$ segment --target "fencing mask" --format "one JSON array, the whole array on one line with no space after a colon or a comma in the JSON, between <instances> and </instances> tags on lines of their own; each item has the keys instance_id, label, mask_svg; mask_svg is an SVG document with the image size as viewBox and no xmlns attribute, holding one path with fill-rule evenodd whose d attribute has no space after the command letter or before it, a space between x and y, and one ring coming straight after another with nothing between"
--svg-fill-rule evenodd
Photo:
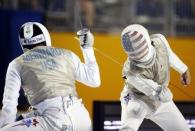
<instances>
[{"instance_id":1,"label":"fencing mask","mask_svg":"<svg viewBox=\"0 0 195 131\"><path fill-rule=\"evenodd\" d=\"M156 54L155 50L151 44L151 41L147 30L142 26L137 24L127 26L122 32L121 35L122 41L122 45L125 51L128 55L130 60L135 64L140 67L147 68L147 67L151 67L154 63Z\"/></svg>"},{"instance_id":2,"label":"fencing mask","mask_svg":"<svg viewBox=\"0 0 195 131\"><path fill-rule=\"evenodd\" d=\"M51 46L51 40L48 30L47 31L46 27L39 23L35 22L28 22L24 24L23 24L20 29L19 32L19 41L22 47L23 51L31 49L36 46L38 45L47 46Z\"/></svg>"}]
</instances>

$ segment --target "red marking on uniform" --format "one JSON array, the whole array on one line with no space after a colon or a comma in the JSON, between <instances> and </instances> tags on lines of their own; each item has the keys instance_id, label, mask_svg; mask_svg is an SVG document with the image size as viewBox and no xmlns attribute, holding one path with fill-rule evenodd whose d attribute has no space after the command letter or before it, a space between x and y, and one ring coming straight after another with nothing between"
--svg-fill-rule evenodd
<instances>
[{"instance_id":1,"label":"red marking on uniform","mask_svg":"<svg viewBox=\"0 0 195 131\"><path fill-rule=\"evenodd\" d=\"M146 45L147 44L145 38L143 42L142 42L138 45L134 47L136 50L141 48L141 47Z\"/></svg>"},{"instance_id":2,"label":"red marking on uniform","mask_svg":"<svg viewBox=\"0 0 195 131\"><path fill-rule=\"evenodd\" d=\"M33 125L36 126L39 122L35 119L33 119Z\"/></svg>"},{"instance_id":3,"label":"red marking on uniform","mask_svg":"<svg viewBox=\"0 0 195 131\"><path fill-rule=\"evenodd\" d=\"M141 33L137 38L132 41L134 43L136 43L140 41L143 37L143 35Z\"/></svg>"},{"instance_id":4,"label":"red marking on uniform","mask_svg":"<svg viewBox=\"0 0 195 131\"><path fill-rule=\"evenodd\" d=\"M147 44L147 46L143 48L143 49L136 53L130 55L134 56L135 59L139 60L145 56L147 54L148 54L149 51L148 46Z\"/></svg>"},{"instance_id":5,"label":"red marking on uniform","mask_svg":"<svg viewBox=\"0 0 195 131\"><path fill-rule=\"evenodd\" d=\"M129 36L131 37L133 37L139 32L135 31Z\"/></svg>"}]
</instances>

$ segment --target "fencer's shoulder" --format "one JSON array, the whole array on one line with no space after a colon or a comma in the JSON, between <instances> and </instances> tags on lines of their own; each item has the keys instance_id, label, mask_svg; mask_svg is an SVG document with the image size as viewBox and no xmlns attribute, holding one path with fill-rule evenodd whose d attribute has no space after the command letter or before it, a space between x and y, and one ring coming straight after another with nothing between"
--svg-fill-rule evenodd
<instances>
[{"instance_id":1,"label":"fencer's shoulder","mask_svg":"<svg viewBox=\"0 0 195 131\"><path fill-rule=\"evenodd\" d=\"M17 64L17 61L19 57L18 57L14 59L8 64L11 65Z\"/></svg>"},{"instance_id":2,"label":"fencer's shoulder","mask_svg":"<svg viewBox=\"0 0 195 131\"><path fill-rule=\"evenodd\" d=\"M126 68L130 63L129 57L128 56L123 65L123 68Z\"/></svg>"},{"instance_id":3,"label":"fencer's shoulder","mask_svg":"<svg viewBox=\"0 0 195 131\"><path fill-rule=\"evenodd\" d=\"M129 59L128 57L124 64L122 72L122 76L123 78L133 74L138 74L142 72L143 70L143 69L137 66L133 61L129 60Z\"/></svg>"},{"instance_id":4,"label":"fencer's shoulder","mask_svg":"<svg viewBox=\"0 0 195 131\"><path fill-rule=\"evenodd\" d=\"M21 59L26 53L22 53L22 54L18 56L9 63L10 64L18 64Z\"/></svg>"},{"instance_id":5,"label":"fencer's shoulder","mask_svg":"<svg viewBox=\"0 0 195 131\"><path fill-rule=\"evenodd\" d=\"M20 67L19 60L20 57L18 57L14 59L9 63L8 67L11 68L19 68Z\"/></svg>"},{"instance_id":6,"label":"fencer's shoulder","mask_svg":"<svg viewBox=\"0 0 195 131\"><path fill-rule=\"evenodd\" d=\"M161 34L153 34L151 35L150 36L151 40L154 40L158 39L162 41L163 43L167 42L167 40L165 36Z\"/></svg>"},{"instance_id":7,"label":"fencer's shoulder","mask_svg":"<svg viewBox=\"0 0 195 131\"><path fill-rule=\"evenodd\" d=\"M76 56L76 55L73 51L66 49L64 49L65 52L72 56Z\"/></svg>"},{"instance_id":8,"label":"fencer's shoulder","mask_svg":"<svg viewBox=\"0 0 195 131\"><path fill-rule=\"evenodd\" d=\"M132 63L129 59L128 57L124 63L122 71L122 77L128 76L132 71L131 64L132 66Z\"/></svg>"},{"instance_id":9,"label":"fencer's shoulder","mask_svg":"<svg viewBox=\"0 0 195 131\"><path fill-rule=\"evenodd\" d=\"M67 56L70 56L68 57L74 59L72 60L79 59L79 58L72 50L64 49L62 50L64 50L64 54Z\"/></svg>"},{"instance_id":10,"label":"fencer's shoulder","mask_svg":"<svg viewBox=\"0 0 195 131\"><path fill-rule=\"evenodd\" d=\"M156 34L152 34L151 33L150 38L155 38L156 37L160 38L165 37L163 34L157 33Z\"/></svg>"},{"instance_id":11,"label":"fencer's shoulder","mask_svg":"<svg viewBox=\"0 0 195 131\"><path fill-rule=\"evenodd\" d=\"M169 43L164 35L160 34L153 34L151 36L150 34L151 41L153 41L155 46L156 45L167 47L165 48L169 47Z\"/></svg>"},{"instance_id":12,"label":"fencer's shoulder","mask_svg":"<svg viewBox=\"0 0 195 131\"><path fill-rule=\"evenodd\" d=\"M65 55L72 55L73 52L70 50L62 48L52 47L54 49L58 52L60 52Z\"/></svg>"},{"instance_id":13,"label":"fencer's shoulder","mask_svg":"<svg viewBox=\"0 0 195 131\"><path fill-rule=\"evenodd\" d=\"M152 39L158 38L161 39L166 39L164 35L162 34L158 33L156 34L151 34L150 37Z\"/></svg>"},{"instance_id":14,"label":"fencer's shoulder","mask_svg":"<svg viewBox=\"0 0 195 131\"><path fill-rule=\"evenodd\" d=\"M61 51L68 52L69 52L69 50L64 48L54 47L45 47L48 48Z\"/></svg>"}]
</instances>

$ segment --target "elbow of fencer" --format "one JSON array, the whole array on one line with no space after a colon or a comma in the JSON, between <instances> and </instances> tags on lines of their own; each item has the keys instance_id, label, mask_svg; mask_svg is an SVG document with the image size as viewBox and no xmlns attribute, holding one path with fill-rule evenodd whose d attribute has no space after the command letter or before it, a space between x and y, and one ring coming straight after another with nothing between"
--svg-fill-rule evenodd
<instances>
[{"instance_id":1,"label":"elbow of fencer","mask_svg":"<svg viewBox=\"0 0 195 131\"><path fill-rule=\"evenodd\" d=\"M100 87L101 83L101 82L100 78L98 82L96 82L96 87Z\"/></svg>"},{"instance_id":2,"label":"elbow of fencer","mask_svg":"<svg viewBox=\"0 0 195 131\"><path fill-rule=\"evenodd\" d=\"M93 72L93 75L90 76L92 76L91 79L91 87L96 88L100 87L101 83L101 80L99 72Z\"/></svg>"},{"instance_id":3,"label":"elbow of fencer","mask_svg":"<svg viewBox=\"0 0 195 131\"><path fill-rule=\"evenodd\" d=\"M95 82L94 81L93 87L96 88L100 87L101 83L101 81L99 80Z\"/></svg>"},{"instance_id":4,"label":"elbow of fencer","mask_svg":"<svg viewBox=\"0 0 195 131\"><path fill-rule=\"evenodd\" d=\"M91 85L91 87L96 88L100 87L101 83L101 80L99 79L97 79L94 81L93 82Z\"/></svg>"}]
</instances>

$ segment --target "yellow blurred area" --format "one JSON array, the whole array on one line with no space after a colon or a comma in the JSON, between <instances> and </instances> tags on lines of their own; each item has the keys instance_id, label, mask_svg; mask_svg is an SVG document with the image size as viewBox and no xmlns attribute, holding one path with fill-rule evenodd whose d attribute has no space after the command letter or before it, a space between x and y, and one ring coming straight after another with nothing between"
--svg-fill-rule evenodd
<instances>
[{"instance_id":1,"label":"yellow blurred area","mask_svg":"<svg viewBox=\"0 0 195 131\"><path fill-rule=\"evenodd\" d=\"M120 39L120 35L95 34L95 42L94 47L96 48L95 53L98 64L100 69L101 79L101 86L95 89L91 88L77 82L77 90L79 95L83 100L85 105L89 111L92 117L92 106L94 100L108 101L114 101L119 100L120 94L123 87L123 80L121 74L122 66L127 57L123 50L121 46ZM172 49L183 61L189 68L191 72L192 81L190 86L186 87L182 86L180 82L180 75L176 72L172 70L171 73L171 79L170 88L174 95L174 100L179 101L191 101L195 100L195 82L192 80L195 76L195 68L194 63L195 59L193 57L193 52L195 52L195 38L168 38L168 40ZM51 34L53 45L56 47L60 47L65 48L71 50L76 54L83 60L82 52L81 52L78 41L74 38L76 34L66 33L58 33L52 32Z\"/></svg>"}]
</instances>

